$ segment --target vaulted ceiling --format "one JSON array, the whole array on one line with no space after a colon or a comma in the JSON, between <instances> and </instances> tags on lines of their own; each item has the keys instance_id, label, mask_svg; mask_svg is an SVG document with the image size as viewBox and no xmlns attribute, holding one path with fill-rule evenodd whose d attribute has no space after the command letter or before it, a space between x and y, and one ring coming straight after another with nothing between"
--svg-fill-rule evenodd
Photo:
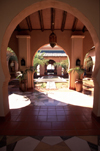
<instances>
[{"instance_id":1,"label":"vaulted ceiling","mask_svg":"<svg viewBox=\"0 0 100 151\"><path fill-rule=\"evenodd\" d=\"M46 9L40 10L32 14L27 17L21 22L18 25L15 30L21 31L25 30L29 30L31 32L33 30L41 30L43 32L45 30L52 30L50 31L57 30L61 30L63 32L65 30L78 31L82 31L83 33L87 30L83 23L81 21L71 14L65 11L59 9L53 8L48 8Z\"/></svg>"}]
</instances>

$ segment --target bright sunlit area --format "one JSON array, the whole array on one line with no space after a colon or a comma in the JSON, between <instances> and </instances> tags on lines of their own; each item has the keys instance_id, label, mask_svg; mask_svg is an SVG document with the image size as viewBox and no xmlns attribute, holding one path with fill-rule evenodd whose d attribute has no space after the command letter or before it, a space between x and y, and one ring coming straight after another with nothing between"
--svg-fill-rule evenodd
<instances>
[{"instance_id":1,"label":"bright sunlit area","mask_svg":"<svg viewBox=\"0 0 100 151\"><path fill-rule=\"evenodd\" d=\"M16 109L21 108L27 106L31 103L30 99L25 95L24 96L22 95L16 94L12 93L14 94L9 95L9 108L12 109Z\"/></svg>"},{"instance_id":2,"label":"bright sunlit area","mask_svg":"<svg viewBox=\"0 0 100 151\"><path fill-rule=\"evenodd\" d=\"M58 92L54 91L50 92L50 90L48 93L44 92L41 92L39 95L39 92L30 94L29 99L27 95L15 94L14 93L10 95L9 96L9 105L10 109L15 109L24 107L30 105L30 104L33 105L33 101L35 106L65 106L69 104L72 105L76 105L76 106L92 108L93 106L93 96L87 95L82 93L67 89L67 91L65 92ZM57 104L53 104L53 102L57 102ZM46 104L45 102L46 100Z\"/></svg>"},{"instance_id":3,"label":"bright sunlit area","mask_svg":"<svg viewBox=\"0 0 100 151\"><path fill-rule=\"evenodd\" d=\"M52 98L57 100L58 101L68 104L73 105L84 107L88 107L92 108L93 106L93 96L91 96L78 92L71 90L66 91L68 92L62 92L58 93L60 92L55 92L54 95L52 94L47 95Z\"/></svg>"}]
</instances>

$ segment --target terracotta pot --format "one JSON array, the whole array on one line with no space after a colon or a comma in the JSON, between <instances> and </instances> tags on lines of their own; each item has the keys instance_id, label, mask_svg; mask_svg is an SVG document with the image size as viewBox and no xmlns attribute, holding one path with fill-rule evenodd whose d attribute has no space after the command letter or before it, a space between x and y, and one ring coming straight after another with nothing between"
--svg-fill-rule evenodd
<instances>
[{"instance_id":1,"label":"terracotta pot","mask_svg":"<svg viewBox=\"0 0 100 151\"><path fill-rule=\"evenodd\" d=\"M27 80L23 80L19 82L19 86L20 90L24 92L27 91Z\"/></svg>"},{"instance_id":2,"label":"terracotta pot","mask_svg":"<svg viewBox=\"0 0 100 151\"><path fill-rule=\"evenodd\" d=\"M76 91L81 92L82 92L83 84L83 83L82 79L76 79L75 83L76 87Z\"/></svg>"}]
</instances>

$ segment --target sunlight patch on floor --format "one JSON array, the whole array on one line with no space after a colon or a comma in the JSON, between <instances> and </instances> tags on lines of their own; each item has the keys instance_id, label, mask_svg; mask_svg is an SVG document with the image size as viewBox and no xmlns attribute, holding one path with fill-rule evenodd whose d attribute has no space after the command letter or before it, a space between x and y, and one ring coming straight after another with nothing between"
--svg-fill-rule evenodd
<instances>
[{"instance_id":1,"label":"sunlight patch on floor","mask_svg":"<svg viewBox=\"0 0 100 151\"><path fill-rule=\"evenodd\" d=\"M9 107L10 109L14 109L21 108L27 106L31 103L30 99L26 96L24 96L16 94L12 93L14 94L9 95Z\"/></svg>"},{"instance_id":2,"label":"sunlight patch on floor","mask_svg":"<svg viewBox=\"0 0 100 151\"><path fill-rule=\"evenodd\" d=\"M66 92L60 92L62 93L55 92L54 94L50 94L48 95L49 97L57 100L68 104L80 106L84 107L88 107L92 108L93 106L93 97L88 95L86 95L82 93L71 90L70 90Z\"/></svg>"}]
</instances>

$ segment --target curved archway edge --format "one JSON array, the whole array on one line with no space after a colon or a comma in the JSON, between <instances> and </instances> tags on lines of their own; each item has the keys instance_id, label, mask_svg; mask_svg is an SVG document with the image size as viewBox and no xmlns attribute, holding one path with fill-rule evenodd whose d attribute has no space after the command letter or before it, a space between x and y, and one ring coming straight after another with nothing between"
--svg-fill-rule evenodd
<instances>
[{"instance_id":1,"label":"curved archway edge","mask_svg":"<svg viewBox=\"0 0 100 151\"><path fill-rule=\"evenodd\" d=\"M5 62L6 58L6 51L8 44L10 38L12 33L18 24L20 22L26 17L31 14L41 9L44 9L52 7L64 10L72 14L78 18L82 21L89 31L95 46L96 54L96 65L97 63L97 62L100 57L100 52L99 54L100 48L100 44L99 39L95 30L93 26L90 22L80 11L75 8L71 6L66 3L64 3L59 1L53 0L54 1L49 0L51 1L47 0L49 1L43 1L35 3L27 7L23 10L14 18L13 19L10 23L6 30L4 35L3 38L1 46L1 63L3 71L5 78L5 80L2 88L3 89L3 93L5 92L4 88L6 89L7 92L7 88L5 88L6 87L8 84L8 82L10 78L9 73L7 67L6 60ZM96 79L96 76L98 76L100 64L99 62L97 66L95 66L94 74L93 72L94 81L96 81L100 86L100 83L98 77ZM5 98L4 101L8 99L7 98L8 96L3 97ZM5 85L7 85L5 86L4 85Z\"/></svg>"}]
</instances>

